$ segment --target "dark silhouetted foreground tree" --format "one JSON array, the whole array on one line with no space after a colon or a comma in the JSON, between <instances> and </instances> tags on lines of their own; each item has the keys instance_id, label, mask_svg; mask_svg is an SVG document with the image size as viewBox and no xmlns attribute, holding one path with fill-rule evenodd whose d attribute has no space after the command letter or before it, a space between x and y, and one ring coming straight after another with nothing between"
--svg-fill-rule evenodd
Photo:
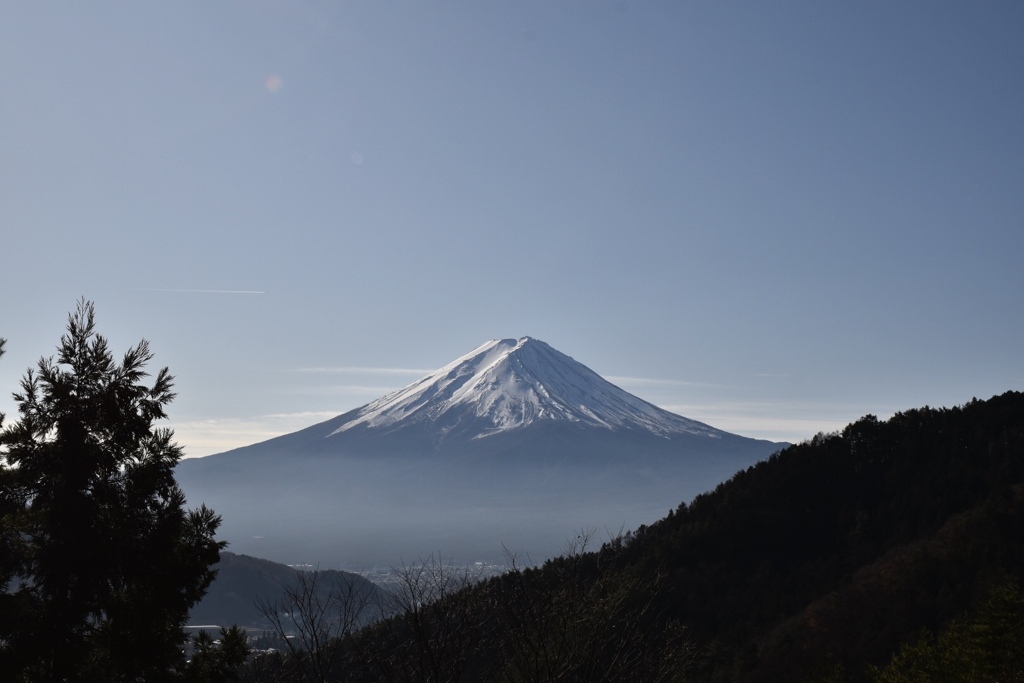
<instances>
[{"instance_id":1,"label":"dark silhouetted foreground tree","mask_svg":"<svg viewBox=\"0 0 1024 683\"><path fill-rule=\"evenodd\" d=\"M228 629L221 628L219 640L215 640L205 631L200 631L195 637L192 644L194 651L186 672L185 683L223 683L240 680L240 668L247 660L250 650L245 632L236 625Z\"/></svg>"},{"instance_id":2,"label":"dark silhouetted foreground tree","mask_svg":"<svg viewBox=\"0 0 1024 683\"><path fill-rule=\"evenodd\" d=\"M213 538L220 519L209 509L188 510L172 471L182 454L168 429L154 428L154 422L165 417L165 407L174 397L171 374L164 367L147 386L145 366L153 357L145 340L127 351L119 363L111 353L106 339L95 332L93 303L80 300L54 357L40 359L37 369L27 371L15 396L20 418L0 433L0 566L8 586L0 619L0 679L19 681L159 681L179 679L185 670L183 628L190 610L210 584L222 544Z\"/></svg>"}]
</instances>

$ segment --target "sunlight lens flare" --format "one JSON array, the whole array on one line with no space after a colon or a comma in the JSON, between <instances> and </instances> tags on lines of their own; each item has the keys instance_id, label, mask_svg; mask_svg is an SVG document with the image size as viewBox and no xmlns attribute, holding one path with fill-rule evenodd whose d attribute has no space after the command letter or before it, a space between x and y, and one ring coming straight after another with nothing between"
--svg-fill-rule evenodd
<instances>
[{"instance_id":1,"label":"sunlight lens flare","mask_svg":"<svg viewBox=\"0 0 1024 683\"><path fill-rule=\"evenodd\" d=\"M267 91L272 94L278 93L282 88L284 84L282 77L276 74L270 74L265 80L265 86Z\"/></svg>"}]
</instances>

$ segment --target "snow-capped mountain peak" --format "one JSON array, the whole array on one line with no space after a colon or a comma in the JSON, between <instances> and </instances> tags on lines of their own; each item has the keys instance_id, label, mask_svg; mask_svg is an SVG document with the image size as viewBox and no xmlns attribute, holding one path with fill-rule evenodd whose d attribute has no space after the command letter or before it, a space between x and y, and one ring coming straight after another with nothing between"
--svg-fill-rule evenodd
<instances>
[{"instance_id":1,"label":"snow-capped mountain peak","mask_svg":"<svg viewBox=\"0 0 1024 683\"><path fill-rule=\"evenodd\" d=\"M304 429L229 452L180 462L175 475L192 504L209 502L225 517L224 536L241 552L304 559L342 547L346 558L384 566L406 557L451 547L468 560L513 546L553 557L562 546L567 529L633 527L650 520L778 450L779 445L727 433L663 410L612 385L581 364L540 341L527 338L492 340L422 379L366 405Z\"/></svg>"},{"instance_id":2,"label":"snow-capped mountain peak","mask_svg":"<svg viewBox=\"0 0 1024 683\"><path fill-rule=\"evenodd\" d=\"M443 432L460 425L474 424L477 439L547 421L566 421L614 430L637 429L663 436L686 434L715 437L723 433L705 424L670 413L630 394L608 382L587 367L539 340L524 336L519 339L491 340L427 376L348 414L332 433L337 434L359 427L386 431L415 424L431 424Z\"/></svg>"}]
</instances>

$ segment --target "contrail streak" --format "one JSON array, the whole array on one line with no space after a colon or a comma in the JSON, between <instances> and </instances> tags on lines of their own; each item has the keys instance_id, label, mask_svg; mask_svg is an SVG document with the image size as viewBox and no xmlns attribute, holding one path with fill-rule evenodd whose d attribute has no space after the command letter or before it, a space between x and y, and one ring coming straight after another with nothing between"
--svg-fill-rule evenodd
<instances>
[{"instance_id":1,"label":"contrail streak","mask_svg":"<svg viewBox=\"0 0 1024 683\"><path fill-rule=\"evenodd\" d=\"M205 289L190 289L168 288L149 288L135 291L161 292L178 293L198 293L221 294L256 295L260 295L265 294L265 291L255 290L227 290Z\"/></svg>"}]
</instances>

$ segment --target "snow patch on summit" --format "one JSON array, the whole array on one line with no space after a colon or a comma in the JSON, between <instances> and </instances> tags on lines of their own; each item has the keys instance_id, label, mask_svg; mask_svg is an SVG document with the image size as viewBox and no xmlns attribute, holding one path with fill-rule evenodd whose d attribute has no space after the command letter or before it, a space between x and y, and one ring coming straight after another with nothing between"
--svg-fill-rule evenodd
<instances>
[{"instance_id":1,"label":"snow patch on summit","mask_svg":"<svg viewBox=\"0 0 1024 683\"><path fill-rule=\"evenodd\" d=\"M436 371L404 388L387 395L353 412L352 417L331 433L336 434L361 426L373 429L397 428L413 423L434 423L446 431L456 424L471 420L482 424L477 438L521 428L544 420L558 420L583 423L608 429L637 429L665 437L680 434L720 437L724 433L705 424L665 411L613 385L585 366L539 340L525 337L519 339L491 340Z\"/></svg>"}]
</instances>

